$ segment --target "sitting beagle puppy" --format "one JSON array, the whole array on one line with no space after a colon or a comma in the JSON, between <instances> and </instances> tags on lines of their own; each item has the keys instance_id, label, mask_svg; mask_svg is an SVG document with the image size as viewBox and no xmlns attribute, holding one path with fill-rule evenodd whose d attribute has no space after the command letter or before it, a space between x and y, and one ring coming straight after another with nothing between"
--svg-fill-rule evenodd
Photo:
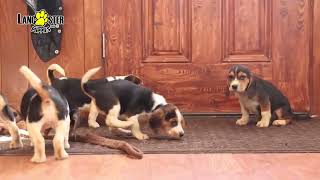
<instances>
[{"instance_id":1,"label":"sitting beagle puppy","mask_svg":"<svg viewBox=\"0 0 320 180\"><path fill-rule=\"evenodd\" d=\"M230 92L234 92L239 99L240 104L241 108L242 117L236 121L236 125L246 125L249 121L249 113L255 113L260 120L256 123L257 127L268 127L272 121L272 125L279 126L284 126L290 123L291 120L294 116L288 100L273 84L258 77L253 74L247 67L240 65L234 65L229 71L228 77L229 89Z\"/></svg>"},{"instance_id":2,"label":"sitting beagle puppy","mask_svg":"<svg viewBox=\"0 0 320 180\"><path fill-rule=\"evenodd\" d=\"M69 136L70 120L68 103L65 97L59 93L56 89L50 86L45 84L26 66L21 66L20 71L28 81L33 89L31 90L35 92L31 97L27 90L27 94L22 98L31 98L25 102L29 103L22 106L28 110L21 110L22 114L26 119L27 124L27 128L31 141L34 146L34 154L31 161L37 163L46 162L45 147L45 142L44 138L41 133L44 127L49 128L55 128L55 135L53 139L54 153L56 159L65 159L69 157L65 149L71 148L68 142Z\"/></svg>"},{"instance_id":3,"label":"sitting beagle puppy","mask_svg":"<svg viewBox=\"0 0 320 180\"><path fill-rule=\"evenodd\" d=\"M10 145L10 148L13 149L21 147L23 147L23 145L20 136L19 129L16 123L16 118L14 115L14 113L9 106L5 97L1 94L0 95L0 123L2 123L5 128L8 129L9 132L12 138Z\"/></svg>"},{"instance_id":4,"label":"sitting beagle puppy","mask_svg":"<svg viewBox=\"0 0 320 180\"><path fill-rule=\"evenodd\" d=\"M99 71L100 67L89 70L83 77L81 82L83 90L92 100L91 108L89 116L89 121L96 122L96 115L99 113L106 115L106 124L111 128L117 128L130 129L134 137L140 140L148 139L150 137L140 131L139 118L144 116L150 127L155 133L179 139L184 135L183 125L184 123L184 119L178 108L172 104L167 103L164 97L151 91L151 90L145 87L137 85L129 81L123 80L106 81L106 80L89 81L91 77ZM119 120L120 116L126 120L123 121Z\"/></svg>"},{"instance_id":5,"label":"sitting beagle puppy","mask_svg":"<svg viewBox=\"0 0 320 180\"><path fill-rule=\"evenodd\" d=\"M70 117L73 117L73 113L77 111L78 110L84 110L86 111L91 109L90 105L91 103L91 98L90 98L82 91L81 84L81 79L75 78L69 78L65 77L65 70L60 66L56 64L53 64L48 67L47 74L47 76L49 84L53 86L55 88L65 96L69 104L71 115L70 113ZM142 83L141 79L133 75L128 75L126 76L113 76L107 77L103 80L111 81L121 79L125 80L130 81L136 84L142 84ZM88 121L89 127L97 128L100 125L95 121ZM54 74L55 71L62 75L64 77L58 78L55 77ZM89 118L89 119L98 118L96 117L91 117L93 118Z\"/></svg>"}]
</instances>

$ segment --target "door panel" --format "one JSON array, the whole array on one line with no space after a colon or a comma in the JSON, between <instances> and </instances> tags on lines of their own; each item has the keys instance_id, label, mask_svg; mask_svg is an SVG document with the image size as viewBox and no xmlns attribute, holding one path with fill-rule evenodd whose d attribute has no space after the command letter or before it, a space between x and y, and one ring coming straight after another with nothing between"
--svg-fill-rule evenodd
<instances>
[{"instance_id":1,"label":"door panel","mask_svg":"<svg viewBox=\"0 0 320 180\"><path fill-rule=\"evenodd\" d=\"M108 74L113 75L127 73L136 73L143 78L145 85L166 96L169 101L175 103L185 112L239 112L239 105L235 97L225 97L226 85L226 75L229 68L234 64L246 64L258 75L273 82L289 97L295 111L309 111L308 86L308 74L310 33L309 29L310 21L310 2L306 0L295 1L285 0L278 1L274 0L174 0L134 0L130 1L120 0L106 0L103 7L104 21L104 29L108 36Z\"/></svg>"},{"instance_id":2,"label":"door panel","mask_svg":"<svg viewBox=\"0 0 320 180\"><path fill-rule=\"evenodd\" d=\"M162 0L160 1L146 0L142 2L142 13L143 21L142 19L143 28L142 26L143 42L143 62L147 63L150 62L190 62L191 33L190 10L190 1L180 0Z\"/></svg>"}]
</instances>

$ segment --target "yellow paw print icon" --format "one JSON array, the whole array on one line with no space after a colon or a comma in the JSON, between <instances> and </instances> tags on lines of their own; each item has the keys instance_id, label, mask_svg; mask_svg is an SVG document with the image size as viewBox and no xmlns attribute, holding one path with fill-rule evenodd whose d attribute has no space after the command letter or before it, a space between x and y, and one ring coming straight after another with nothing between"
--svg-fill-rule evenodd
<instances>
[{"instance_id":1,"label":"yellow paw print icon","mask_svg":"<svg viewBox=\"0 0 320 180\"><path fill-rule=\"evenodd\" d=\"M44 26L48 21L48 15L45 10L40 10L42 11L38 11L36 14L36 19L37 19L35 23L36 26Z\"/></svg>"}]
</instances>

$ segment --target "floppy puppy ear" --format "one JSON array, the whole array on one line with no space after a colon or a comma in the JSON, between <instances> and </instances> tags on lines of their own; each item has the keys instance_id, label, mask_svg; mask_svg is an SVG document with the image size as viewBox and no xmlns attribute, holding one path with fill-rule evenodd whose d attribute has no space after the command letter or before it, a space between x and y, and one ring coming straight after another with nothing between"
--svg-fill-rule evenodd
<instances>
[{"instance_id":1,"label":"floppy puppy ear","mask_svg":"<svg viewBox=\"0 0 320 180\"><path fill-rule=\"evenodd\" d=\"M138 85L142 84L142 81L139 77L132 74L128 75L126 78L125 76L125 80L131 81L132 82Z\"/></svg>"},{"instance_id":2,"label":"floppy puppy ear","mask_svg":"<svg viewBox=\"0 0 320 180\"><path fill-rule=\"evenodd\" d=\"M155 110L150 116L150 120L149 118L150 127L153 129L156 129L161 127L163 118L164 118L164 114L163 110L159 109Z\"/></svg>"}]
</instances>

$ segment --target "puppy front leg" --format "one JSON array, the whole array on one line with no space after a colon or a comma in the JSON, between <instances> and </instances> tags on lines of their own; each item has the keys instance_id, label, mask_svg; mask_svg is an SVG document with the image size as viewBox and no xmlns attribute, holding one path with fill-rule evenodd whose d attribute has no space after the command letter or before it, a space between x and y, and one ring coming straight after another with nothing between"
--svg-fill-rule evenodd
<instances>
[{"instance_id":1,"label":"puppy front leg","mask_svg":"<svg viewBox=\"0 0 320 180\"><path fill-rule=\"evenodd\" d=\"M89 127L96 128L100 127L100 125L96 122L97 116L98 118L99 113L98 109L94 100L92 100L90 106L89 118L87 119L89 119L88 122Z\"/></svg>"},{"instance_id":2,"label":"puppy front leg","mask_svg":"<svg viewBox=\"0 0 320 180\"><path fill-rule=\"evenodd\" d=\"M133 124L131 128L131 131L134 137L135 137L139 140L144 140L149 139L149 136L148 135L141 132L139 124L138 117L140 115L136 115L134 116L133 116L129 118L128 117L128 121L134 122L133 123Z\"/></svg>"},{"instance_id":3,"label":"puppy front leg","mask_svg":"<svg viewBox=\"0 0 320 180\"><path fill-rule=\"evenodd\" d=\"M8 120L8 124L7 122L9 132L12 138L12 140L10 144L10 148L13 149L23 147L23 145L20 137L19 128L17 126L15 122L9 121Z\"/></svg>"},{"instance_id":4,"label":"puppy front leg","mask_svg":"<svg viewBox=\"0 0 320 180\"><path fill-rule=\"evenodd\" d=\"M261 117L262 117L260 121L257 122L256 126L261 128L266 127L268 127L270 123L271 117L271 111L270 102L268 101L266 102L264 102L260 103L261 111Z\"/></svg>"},{"instance_id":5,"label":"puppy front leg","mask_svg":"<svg viewBox=\"0 0 320 180\"><path fill-rule=\"evenodd\" d=\"M249 113L246 109L241 101L240 102L242 117L236 121L236 124L240 126L247 125L249 121Z\"/></svg>"}]
</instances>

